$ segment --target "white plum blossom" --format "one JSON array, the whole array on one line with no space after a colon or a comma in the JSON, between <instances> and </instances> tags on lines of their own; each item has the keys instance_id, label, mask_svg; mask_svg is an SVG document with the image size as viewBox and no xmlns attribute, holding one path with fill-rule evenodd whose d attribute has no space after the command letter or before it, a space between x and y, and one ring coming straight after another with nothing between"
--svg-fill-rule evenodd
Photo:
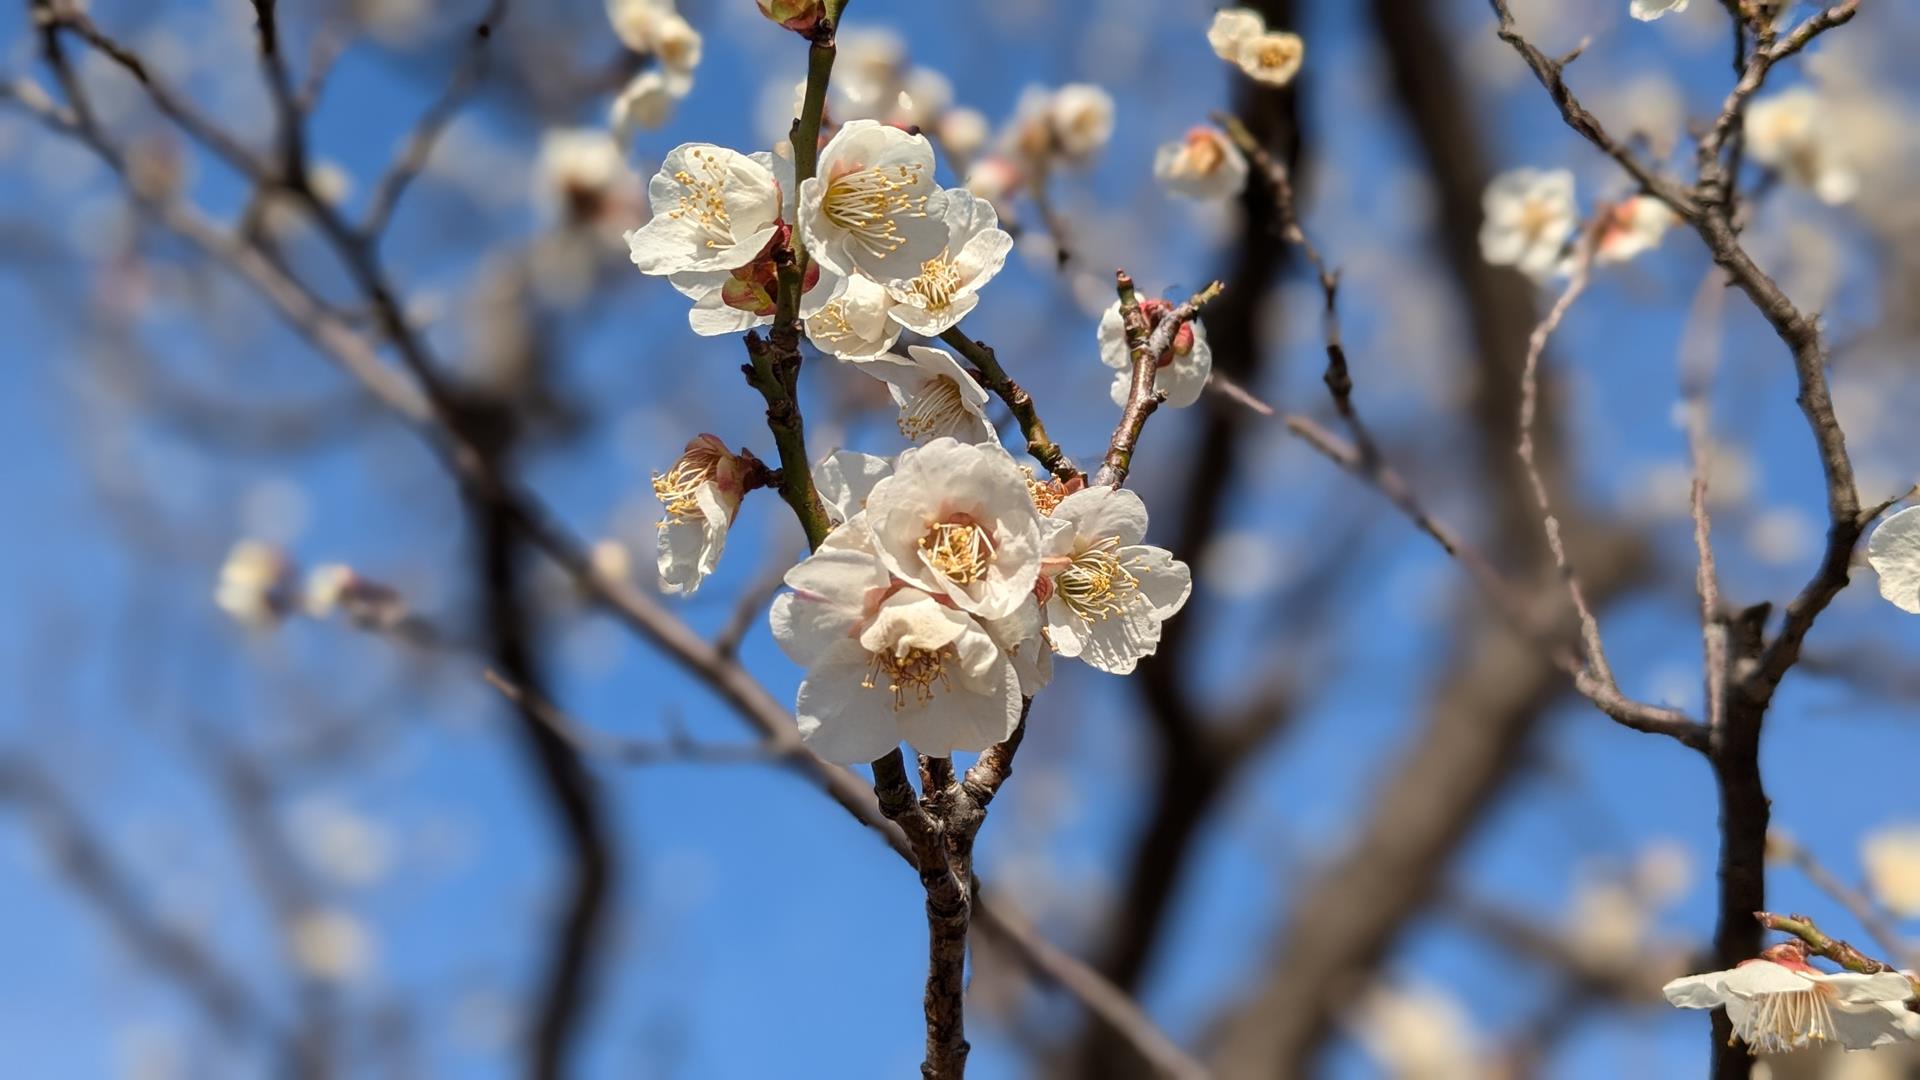
<instances>
[{"instance_id":1,"label":"white plum blossom","mask_svg":"<svg viewBox=\"0 0 1920 1080\"><path fill-rule=\"evenodd\" d=\"M894 300L889 316L906 328L926 337L936 337L956 324L978 304L978 293L1002 268L1013 245L1012 236L998 227L998 217L990 201L962 192L949 192L943 216L946 233L946 245L936 254L921 263L917 274L888 281L887 290Z\"/></svg>"},{"instance_id":2,"label":"white plum blossom","mask_svg":"<svg viewBox=\"0 0 1920 1080\"><path fill-rule=\"evenodd\" d=\"M803 743L829 761L852 764L880 758L904 739L918 752L943 758L957 751L980 751L1009 737L1017 725L1022 706L1020 684L1009 657L975 618L909 586L889 594L852 637L829 638L810 666L797 694L795 714Z\"/></svg>"},{"instance_id":3,"label":"white plum blossom","mask_svg":"<svg viewBox=\"0 0 1920 1080\"><path fill-rule=\"evenodd\" d=\"M945 437L965 442L997 442L996 430L984 413L989 394L944 350L922 346L910 346L907 359L892 355L860 367L864 372L886 382L900 411L898 426L903 435L917 443Z\"/></svg>"},{"instance_id":4,"label":"white plum blossom","mask_svg":"<svg viewBox=\"0 0 1920 1080\"><path fill-rule=\"evenodd\" d=\"M278 547L258 540L243 539L233 545L220 569L214 595L215 605L240 624L255 629L270 626L292 611L295 566Z\"/></svg>"},{"instance_id":5,"label":"white plum blossom","mask_svg":"<svg viewBox=\"0 0 1920 1080\"><path fill-rule=\"evenodd\" d=\"M1008 157L995 155L984 158L972 164L966 172L964 183L965 190L998 206L1011 197L1025 181L1018 165Z\"/></svg>"},{"instance_id":6,"label":"white plum blossom","mask_svg":"<svg viewBox=\"0 0 1920 1080\"><path fill-rule=\"evenodd\" d=\"M728 271L674 273L668 277L670 285L695 302L689 313L689 325L698 335L711 336L740 333L757 326L771 325L777 312L778 266L767 253L744 266ZM798 311L803 320L812 318L838 298L850 282L822 269L818 264L809 264Z\"/></svg>"},{"instance_id":7,"label":"white plum blossom","mask_svg":"<svg viewBox=\"0 0 1920 1080\"><path fill-rule=\"evenodd\" d=\"M687 20L677 14L670 14L654 23L651 29L650 50L668 72L689 76L698 65L703 54L703 39Z\"/></svg>"},{"instance_id":8,"label":"white plum blossom","mask_svg":"<svg viewBox=\"0 0 1920 1080\"><path fill-rule=\"evenodd\" d=\"M545 215L570 226L604 222L627 204L637 202L637 178L627 163L619 143L609 133L596 129L553 129L542 134L535 170L536 182L534 197Z\"/></svg>"},{"instance_id":9,"label":"white plum blossom","mask_svg":"<svg viewBox=\"0 0 1920 1080\"><path fill-rule=\"evenodd\" d=\"M856 274L846 278L840 291L810 312L803 312L804 326L808 340L821 350L842 360L857 361L871 360L890 352L900 336L902 325L890 316L896 303L887 288L864 275Z\"/></svg>"},{"instance_id":10,"label":"white plum blossom","mask_svg":"<svg viewBox=\"0 0 1920 1080\"><path fill-rule=\"evenodd\" d=\"M653 476L653 491L665 508L666 516L658 525L658 570L664 591L691 594L717 566L731 524L745 489L746 462L730 453L717 437L703 433L689 442L682 456L667 473Z\"/></svg>"},{"instance_id":11,"label":"white plum blossom","mask_svg":"<svg viewBox=\"0 0 1920 1080\"><path fill-rule=\"evenodd\" d=\"M1231 63L1237 63L1240 51L1244 44L1265 32L1264 19L1259 12L1248 8L1224 8L1216 12L1207 32L1207 41L1218 57Z\"/></svg>"},{"instance_id":12,"label":"white plum blossom","mask_svg":"<svg viewBox=\"0 0 1920 1080\"><path fill-rule=\"evenodd\" d=\"M880 281L912 276L919 264L938 254L947 234L941 215L943 199L935 185L933 148L926 138L869 120L846 122L821 151L817 175L800 184L798 226L808 252L825 266L839 274L863 273Z\"/></svg>"},{"instance_id":13,"label":"white plum blossom","mask_svg":"<svg viewBox=\"0 0 1920 1080\"><path fill-rule=\"evenodd\" d=\"M1013 614L1030 596L1038 579L1042 534L1041 520L1029 493L1027 476L1000 445L940 438L900 454L892 474L876 483L867 500L867 516L875 550L888 571L901 581L983 619L999 619Z\"/></svg>"},{"instance_id":14,"label":"white plum blossom","mask_svg":"<svg viewBox=\"0 0 1920 1080\"><path fill-rule=\"evenodd\" d=\"M1860 178L1838 146L1835 127L1816 92L1805 87L1797 87L1750 102L1744 117L1745 152L1752 161L1778 170L1788 181L1811 190L1822 201L1834 206L1850 202L1859 191Z\"/></svg>"},{"instance_id":15,"label":"white plum blossom","mask_svg":"<svg viewBox=\"0 0 1920 1080\"><path fill-rule=\"evenodd\" d=\"M744 155L727 148L705 143L687 143L672 149L648 186L653 216L647 224L626 234L633 262L644 274L661 275L695 272L731 271L752 262L773 238L781 220L782 197L770 154Z\"/></svg>"},{"instance_id":16,"label":"white plum blossom","mask_svg":"<svg viewBox=\"0 0 1920 1080\"><path fill-rule=\"evenodd\" d=\"M1752 1053L1783 1053L1830 1042L1849 1049L1866 1049L1913 1037L1910 1015L1902 1004L1915 993L1907 976L1893 971L1869 975L1850 972L1824 973L1805 964L1803 950L1777 946L1767 952L1780 959L1751 959L1729 970L1682 977L1664 985L1663 992L1670 1003L1683 1008L1725 1008L1735 1034Z\"/></svg>"},{"instance_id":17,"label":"white plum blossom","mask_svg":"<svg viewBox=\"0 0 1920 1080\"><path fill-rule=\"evenodd\" d=\"M651 53L657 26L665 19L677 16L672 0L607 0L606 9L609 22L615 34L627 48L637 53Z\"/></svg>"},{"instance_id":18,"label":"white plum blossom","mask_svg":"<svg viewBox=\"0 0 1920 1080\"><path fill-rule=\"evenodd\" d=\"M874 485L892 472L893 462L889 459L853 451L841 450L830 454L817 464L815 470L816 489L827 506L829 517L836 523L844 523L865 509L867 499Z\"/></svg>"},{"instance_id":19,"label":"white plum blossom","mask_svg":"<svg viewBox=\"0 0 1920 1080\"><path fill-rule=\"evenodd\" d=\"M367 974L373 963L376 942L363 923L348 912L328 909L311 909L295 914L288 927L289 951L293 960L304 974L324 982L341 983L352 981Z\"/></svg>"},{"instance_id":20,"label":"white plum blossom","mask_svg":"<svg viewBox=\"0 0 1920 1080\"><path fill-rule=\"evenodd\" d=\"M1870 536L1867 548L1868 561L1878 576L1879 591L1883 597L1903 611L1920 615L1920 507L1908 507L1883 520Z\"/></svg>"},{"instance_id":21,"label":"white plum blossom","mask_svg":"<svg viewBox=\"0 0 1920 1080\"><path fill-rule=\"evenodd\" d=\"M986 143L991 133L989 121L979 110L962 107L945 110L937 124L938 139L944 152L957 162L970 162Z\"/></svg>"},{"instance_id":22,"label":"white plum blossom","mask_svg":"<svg viewBox=\"0 0 1920 1080\"><path fill-rule=\"evenodd\" d=\"M661 68L655 68L637 74L614 99L609 110L609 125L617 141L623 145L630 142L637 131L658 129L667 123L677 105L691 91L692 81L688 76Z\"/></svg>"},{"instance_id":23,"label":"white plum blossom","mask_svg":"<svg viewBox=\"0 0 1920 1080\"><path fill-rule=\"evenodd\" d=\"M1861 845L1861 859L1870 892L1880 904L1900 918L1920 918L1920 827L1910 824L1877 830L1864 838Z\"/></svg>"},{"instance_id":24,"label":"white plum blossom","mask_svg":"<svg viewBox=\"0 0 1920 1080\"><path fill-rule=\"evenodd\" d=\"M1270 31L1260 13L1249 8L1229 8L1217 12L1207 32L1207 41L1217 56L1236 66L1251 79L1271 85L1285 85L1296 75L1304 59L1304 42L1296 34L1280 31Z\"/></svg>"},{"instance_id":25,"label":"white plum blossom","mask_svg":"<svg viewBox=\"0 0 1920 1080\"><path fill-rule=\"evenodd\" d=\"M1548 171L1520 167L1494 177L1483 196L1483 222L1478 236L1482 255L1489 264L1513 266L1539 281L1549 275L1560 262L1560 254L1577 223L1573 173L1564 169Z\"/></svg>"},{"instance_id":26,"label":"white plum blossom","mask_svg":"<svg viewBox=\"0 0 1920 1080\"><path fill-rule=\"evenodd\" d=\"M1164 144L1156 151L1153 174L1171 192L1195 200L1217 200L1236 196L1243 190L1248 176L1249 167L1244 155L1223 132L1209 126L1198 126L1191 129L1181 140Z\"/></svg>"},{"instance_id":27,"label":"white plum blossom","mask_svg":"<svg viewBox=\"0 0 1920 1080\"><path fill-rule=\"evenodd\" d=\"M1203 325L1196 319L1184 324L1174 338L1172 346L1160 360L1155 380L1155 389L1166 394L1166 406L1189 407L1198 400L1211 375L1212 357ZM1101 359L1106 366L1117 369L1109 392L1114 404L1124 404L1130 394L1133 364L1125 333L1120 303L1116 301L1104 312L1098 325L1097 336ZM1141 308L1152 326L1172 310L1173 305L1163 299L1141 300Z\"/></svg>"},{"instance_id":28,"label":"white plum blossom","mask_svg":"<svg viewBox=\"0 0 1920 1080\"><path fill-rule=\"evenodd\" d=\"M1190 569L1163 548L1143 544L1149 517L1140 496L1128 490L1097 485L1068 494L1052 510L1053 533L1048 537L1041 586L1047 635L1054 651L1111 674L1130 674L1140 659L1156 651L1162 623L1180 610L1192 590Z\"/></svg>"},{"instance_id":29,"label":"white plum blossom","mask_svg":"<svg viewBox=\"0 0 1920 1080\"><path fill-rule=\"evenodd\" d=\"M1632 0L1629 10L1631 16L1637 20L1650 22L1661 18L1668 14L1683 12L1687 9L1690 0Z\"/></svg>"},{"instance_id":30,"label":"white plum blossom","mask_svg":"<svg viewBox=\"0 0 1920 1080\"><path fill-rule=\"evenodd\" d=\"M1092 84L1076 83L1063 86L1053 93L1048 108L1048 118L1056 147L1066 158L1078 160L1089 157L1104 147L1111 138L1115 122L1115 107L1111 95L1101 87Z\"/></svg>"},{"instance_id":31,"label":"white plum blossom","mask_svg":"<svg viewBox=\"0 0 1920 1080\"><path fill-rule=\"evenodd\" d=\"M1657 198L1641 195L1627 199L1614 206L1603 225L1595 247L1594 259L1599 263L1614 263L1626 261L1657 247L1667 231L1678 219L1671 209Z\"/></svg>"},{"instance_id":32,"label":"white plum blossom","mask_svg":"<svg viewBox=\"0 0 1920 1080\"><path fill-rule=\"evenodd\" d=\"M984 625L971 616L895 579L874 553L866 515L856 510L813 554L789 571L784 581L793 590L775 599L769 618L776 642L789 657L807 669L794 710L802 739L817 755L849 765L878 758L905 740L922 753L945 757L956 750L980 750L1011 735L1021 710L1021 683L1013 663ZM859 454L845 461L855 475L868 471Z\"/></svg>"}]
</instances>

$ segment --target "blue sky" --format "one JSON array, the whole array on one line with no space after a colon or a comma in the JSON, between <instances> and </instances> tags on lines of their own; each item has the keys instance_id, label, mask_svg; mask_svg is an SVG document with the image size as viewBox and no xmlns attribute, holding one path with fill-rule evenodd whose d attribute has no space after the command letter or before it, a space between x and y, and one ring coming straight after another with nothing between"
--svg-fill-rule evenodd
<instances>
[{"instance_id":1,"label":"blue sky","mask_svg":"<svg viewBox=\"0 0 1920 1080\"><path fill-rule=\"evenodd\" d=\"M425 1076L513 1076L509 1031L537 967L558 866L537 798L500 711L466 660L407 656L334 623L250 635L227 623L206 599L228 543L264 527L305 562L344 560L402 587L419 608L457 627L465 619L460 506L419 441L379 418L312 452L242 456L157 419L104 376L116 356L235 403L332 399L344 380L270 321L244 290L159 246L148 282L160 297L209 297L221 320L192 319L163 301L114 338L102 327L97 254L119 229L106 177L12 116L0 121L1 316L10 328L0 392L9 527L0 530L0 652L12 665L0 695L0 748L30 750L167 918L193 929L283 1017L292 1008L283 960L192 733L208 730L268 757L330 717L356 719L372 744L348 760L290 770L282 810L327 803L379 824L394 857L372 885L322 887L375 936L371 971L343 994L356 1016L401 1003ZM917 1064L923 924L917 883L893 854L797 777L757 765L600 771L621 834L622 879L602 994L582 1054L582 1076L902 1076ZM1463 581L1441 552L1275 427L1229 523L1272 570L1199 569L1210 621L1203 670L1230 691L1270 657L1260 602L1310 561L1330 517L1358 523L1367 569L1312 639L1334 662L1299 726L1247 771L1204 840L1145 1004L1186 1041L1260 969L1263 938L1302 875L1335 853L1422 712ZM999 120L1026 82L1095 81L1115 93L1122 124L1098 163L1056 184L1097 274L1121 259L1150 288L1172 292L1201 285L1221 257L1217 225L1149 182L1151 152L1226 101L1228 72L1205 49L1201 0L969 6L855 2L847 25L892 27L973 106ZM1347 273L1343 313L1364 410L1391 444L1433 443L1410 467L1440 513L1472 526L1455 400L1461 335L1450 286L1426 246L1431 213L1354 6L1307 4L1308 224ZM1693 856L1693 884L1658 920L1662 934L1699 941L1711 931L1715 800L1703 762L1569 702L1550 725L1537 770L1482 825L1455 870L1464 886L1550 920L1562 916L1582 868L1669 841ZM695 430L770 452L734 340L693 337L677 294L617 268L596 304L566 317L564 387L593 410L584 429L530 461L529 478L583 534L603 534ZM259 1057L228 1052L78 904L20 814L0 815L0 1044L20 1077L127 1077L126 1060L180 1050L184 1076L261 1076ZM1038 702L1020 770L981 839L982 872L1030 895L1044 929L1080 949L1140 813L1144 742L1119 680L1075 668ZM1685 447L1672 422L1675 350L1706 257L1677 231L1654 256L1605 274L1556 339L1590 501L1632 515ZM1862 830L1918 816L1909 777L1919 740L1908 707L1797 673L1771 717L1764 761L1778 823L1850 879ZM1783 600L1814 565L1820 480L1781 347L1733 296L1714 401L1717 430L1750 464L1752 494L1715 522L1729 597ZM969 322L1040 401L1055 437L1088 457L1112 423L1089 314L1042 260L1014 260ZM747 738L721 706L657 655L555 593L547 623L556 694L575 715L622 734ZM708 38L696 89L670 127L635 144L639 168L685 139L759 149L761 78L798 78L801 42L717 0L687 12ZM1691 115L1710 110L1726 83L1718 10L1648 27L1627 19L1572 4L1551 44L1596 36L1573 76L1596 92L1659 71ZM1629 693L1697 708L1698 658L1686 522L1667 514L1650 525L1666 560L1663 584L1603 616L1612 658ZM314 145L366 185L439 85L428 64L365 42L347 53L315 121ZM492 207L429 174L404 204L387 255L414 296L457 294L489 248L524 242L539 226L524 202ZM1601 160L1560 126L1512 57L1489 51L1483 6L1461 3L1456 56L1473 71L1498 162L1573 168L1584 203L1625 190ZM1386 971L1458 995L1490 1044L1529 1014L1553 983L1433 917L1414 923ZM1876 251L1860 221L1783 189L1764 208L1754 235L1791 283L1820 264L1806 228L1837 237L1828 325L1845 342L1877 324ZM1700 1018L1658 1012L1596 1015L1551 1061L1554 1076L1691 1075L1706 1056ZM718 575L677 611L709 633L727 621L735 597L801 544L783 506L750 500ZM1861 576L1815 635L1814 646L1910 656L1920 636ZM1295 282L1272 299L1287 315L1279 377L1259 391L1287 409L1320 407L1311 292ZM1200 417L1162 412L1147 433L1136 483L1147 499L1175 490ZM1885 422L1857 438L1870 500L1913 474L1914 436ZM539 125L483 99L457 133L525 164ZM1872 346L1841 355L1836 380L1895 414L1913 394ZM192 55L246 20L225 4L179 4L173 45ZM1004 1025L976 1013L974 1075L1022 1076L1024 1051ZM896 448L883 415L837 422L815 411L814 447ZM1787 868L1770 877L1777 908L1814 911L1843 935L1859 930ZM799 675L757 628L743 655L779 697L791 695ZM1849 34L1867 71L1911 15L1876 11ZM827 361L811 366L802 394L826 411L854 377ZM7 75L33 70L19 12L0 20ZM232 178L202 166L192 194L221 213L240 196ZM202 57L192 84L209 99L253 73ZM1376 1075L1364 1056L1343 1045L1330 1062L1338 1077ZM139 26L129 4L100 3L104 25ZM548 122L598 122L600 103ZM451 349L457 308L435 335Z\"/></svg>"}]
</instances>

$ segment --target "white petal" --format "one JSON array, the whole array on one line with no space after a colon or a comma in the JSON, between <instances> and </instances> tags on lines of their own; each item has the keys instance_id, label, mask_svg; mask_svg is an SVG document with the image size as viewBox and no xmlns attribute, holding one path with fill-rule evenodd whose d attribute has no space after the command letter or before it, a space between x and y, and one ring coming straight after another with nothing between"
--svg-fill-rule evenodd
<instances>
[{"instance_id":1,"label":"white petal","mask_svg":"<svg viewBox=\"0 0 1920 1080\"><path fill-rule=\"evenodd\" d=\"M831 647L809 671L798 692L795 709L800 736L811 751L826 760L851 766L880 758L899 745L900 728L894 707L894 695L883 686L866 687L871 656L855 642L840 642Z\"/></svg>"},{"instance_id":2,"label":"white petal","mask_svg":"<svg viewBox=\"0 0 1920 1080\"><path fill-rule=\"evenodd\" d=\"M827 456L815 468L816 488L840 521L845 522L864 509L873 486L892 472L892 462L887 459L854 451L841 450Z\"/></svg>"},{"instance_id":3,"label":"white petal","mask_svg":"<svg viewBox=\"0 0 1920 1080\"><path fill-rule=\"evenodd\" d=\"M1899 609L1920 615L1920 506L1905 509L1885 519L1872 533L1867 546L1868 560L1878 576L1880 594Z\"/></svg>"},{"instance_id":4,"label":"white petal","mask_svg":"<svg viewBox=\"0 0 1920 1080\"><path fill-rule=\"evenodd\" d=\"M1022 702L1016 675L1006 658L999 655L982 679L989 692L975 692L961 689L939 690L924 705L910 699L896 716L901 732L916 751L933 756L946 757L957 751L978 752L1010 736L1018 722Z\"/></svg>"},{"instance_id":5,"label":"white petal","mask_svg":"<svg viewBox=\"0 0 1920 1080\"><path fill-rule=\"evenodd\" d=\"M1141 498L1131 490L1098 485L1072 493L1061 500L1051 516L1054 521L1064 521L1073 525L1084 549L1105 538L1114 537L1123 548L1138 545L1144 539L1148 525L1148 513Z\"/></svg>"}]
</instances>

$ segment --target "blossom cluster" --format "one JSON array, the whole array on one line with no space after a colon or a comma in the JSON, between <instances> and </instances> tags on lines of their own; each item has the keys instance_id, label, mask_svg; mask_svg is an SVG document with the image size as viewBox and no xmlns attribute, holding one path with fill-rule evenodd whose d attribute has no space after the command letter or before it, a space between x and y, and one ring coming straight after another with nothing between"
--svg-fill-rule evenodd
<instances>
[{"instance_id":1,"label":"blossom cluster","mask_svg":"<svg viewBox=\"0 0 1920 1080\"><path fill-rule=\"evenodd\" d=\"M1479 239L1482 256L1489 264L1514 267L1537 281L1569 273L1572 261L1571 247L1581 219L1571 171L1519 168L1494 177L1483 196L1483 218ZM1678 217L1657 198L1641 194L1603 207L1592 259L1599 264L1624 262L1656 247Z\"/></svg>"},{"instance_id":2,"label":"blossom cluster","mask_svg":"<svg viewBox=\"0 0 1920 1080\"><path fill-rule=\"evenodd\" d=\"M888 460L843 450L821 465L817 480L838 524L814 553L791 570L770 614L775 640L806 672L795 707L802 738L815 753L834 762L857 763L880 757L904 740L921 753L938 756L981 750L1011 735L1029 698L1051 679L1052 654L1078 659L1102 671L1125 674L1157 647L1161 623L1180 609L1191 590L1190 572L1166 550L1143 543L1148 519L1142 500L1129 490L1038 481L997 444L942 437Z\"/></svg>"}]
</instances>

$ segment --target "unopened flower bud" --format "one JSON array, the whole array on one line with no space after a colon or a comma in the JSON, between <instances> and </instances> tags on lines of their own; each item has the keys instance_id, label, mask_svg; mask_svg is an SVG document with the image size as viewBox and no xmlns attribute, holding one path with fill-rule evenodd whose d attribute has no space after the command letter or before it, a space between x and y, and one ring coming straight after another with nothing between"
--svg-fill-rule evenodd
<instances>
[{"instance_id":1,"label":"unopened flower bud","mask_svg":"<svg viewBox=\"0 0 1920 1080\"><path fill-rule=\"evenodd\" d=\"M757 0L760 10L766 17L788 29L803 35L810 35L825 15L824 0Z\"/></svg>"}]
</instances>

